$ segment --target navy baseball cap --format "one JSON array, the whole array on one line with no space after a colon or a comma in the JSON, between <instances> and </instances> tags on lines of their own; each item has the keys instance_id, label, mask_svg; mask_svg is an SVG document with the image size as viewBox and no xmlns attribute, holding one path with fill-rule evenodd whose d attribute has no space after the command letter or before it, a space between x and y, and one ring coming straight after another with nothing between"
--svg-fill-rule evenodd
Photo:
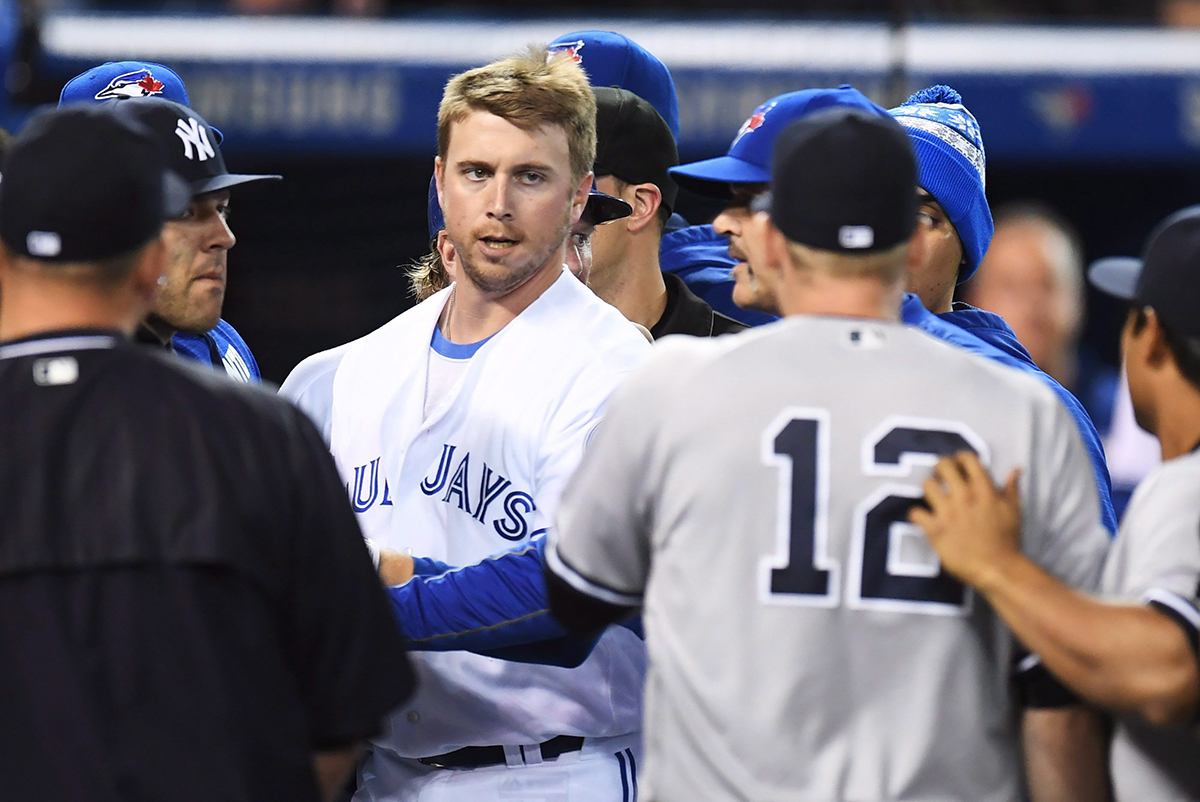
<instances>
[{"instance_id":1,"label":"navy baseball cap","mask_svg":"<svg viewBox=\"0 0 1200 802\"><path fill-rule=\"evenodd\" d=\"M729 184L757 183L764 184L770 182L772 149L779 133L796 120L819 111L836 107L856 108L881 117L887 116L887 111L848 84L835 89L823 88L803 90L780 95L760 105L742 125L725 155L672 168L670 172L680 186L699 194L725 199L730 197Z\"/></svg>"},{"instance_id":2,"label":"navy baseball cap","mask_svg":"<svg viewBox=\"0 0 1200 802\"><path fill-rule=\"evenodd\" d=\"M47 262L95 262L133 252L157 236L165 221L180 216L190 204L191 193L186 181L172 170L170 157L158 138L135 118L116 109L78 106L37 112L13 140L2 165L3 181L0 185L0 238L11 252Z\"/></svg>"},{"instance_id":3,"label":"navy baseball cap","mask_svg":"<svg viewBox=\"0 0 1200 802\"><path fill-rule=\"evenodd\" d=\"M60 93L59 106L82 102L99 103L115 100L139 99L153 97L169 100L190 107L190 101L185 85L177 73L162 64L138 61L105 62L76 76L66 83ZM217 128L211 128L219 145L224 136Z\"/></svg>"},{"instance_id":4,"label":"navy baseball cap","mask_svg":"<svg viewBox=\"0 0 1200 802\"><path fill-rule=\"evenodd\" d=\"M265 180L280 180L280 175L230 174L227 169L212 128L197 112L179 103L164 99L148 98L119 104L123 112L138 120L156 136L169 155L172 168L189 182L194 195L218 191L242 184Z\"/></svg>"},{"instance_id":5,"label":"navy baseball cap","mask_svg":"<svg viewBox=\"0 0 1200 802\"><path fill-rule=\"evenodd\" d=\"M680 133L678 102L674 81L666 65L644 48L624 35L606 31L578 31L558 37L546 48L553 53L565 52L584 68L593 87L615 86L632 92L651 104L668 125L674 138L678 140Z\"/></svg>"},{"instance_id":6,"label":"navy baseball cap","mask_svg":"<svg viewBox=\"0 0 1200 802\"><path fill-rule=\"evenodd\" d=\"M632 207L622 199L600 192L593 185L583 214L594 226L628 216L632 213ZM430 240L434 240L444 227L444 219L437 195L436 177L431 177L428 191L427 210L427 221Z\"/></svg>"},{"instance_id":7,"label":"navy baseball cap","mask_svg":"<svg viewBox=\"0 0 1200 802\"><path fill-rule=\"evenodd\" d=\"M1107 294L1144 306L1152 307L1169 331L1185 337L1200 337L1200 205L1185 208L1172 214L1159 224L1149 236L1142 258L1112 257L1098 260L1089 267L1088 278L1091 284Z\"/></svg>"},{"instance_id":8,"label":"navy baseball cap","mask_svg":"<svg viewBox=\"0 0 1200 802\"><path fill-rule=\"evenodd\" d=\"M816 249L854 254L869 253L890 249L910 239L918 222L917 162L909 138L900 124L886 116L851 107L836 107L792 121L779 135L775 143L770 191L753 200L751 210L769 212L775 225L790 240Z\"/></svg>"}]
</instances>

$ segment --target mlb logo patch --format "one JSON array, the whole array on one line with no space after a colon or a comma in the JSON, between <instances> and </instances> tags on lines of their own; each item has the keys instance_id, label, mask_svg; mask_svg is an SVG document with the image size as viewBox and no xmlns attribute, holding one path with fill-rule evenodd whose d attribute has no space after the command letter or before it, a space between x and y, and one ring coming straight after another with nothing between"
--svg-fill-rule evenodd
<instances>
[{"instance_id":1,"label":"mlb logo patch","mask_svg":"<svg viewBox=\"0 0 1200 802\"><path fill-rule=\"evenodd\" d=\"M861 249L870 248L874 243L874 232L871 226L842 226L838 232L838 241L842 248L849 249Z\"/></svg>"},{"instance_id":2,"label":"mlb logo patch","mask_svg":"<svg viewBox=\"0 0 1200 802\"><path fill-rule=\"evenodd\" d=\"M164 83L155 79L150 71L144 69L126 73L115 78L103 89L94 95L95 100L144 98L161 94L164 87Z\"/></svg>"}]
</instances>

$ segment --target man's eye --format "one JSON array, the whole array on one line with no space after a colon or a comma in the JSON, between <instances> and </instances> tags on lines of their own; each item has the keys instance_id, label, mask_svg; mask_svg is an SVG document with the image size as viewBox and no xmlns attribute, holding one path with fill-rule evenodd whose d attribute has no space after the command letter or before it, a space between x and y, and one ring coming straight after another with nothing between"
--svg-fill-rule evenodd
<instances>
[{"instance_id":1,"label":"man's eye","mask_svg":"<svg viewBox=\"0 0 1200 802\"><path fill-rule=\"evenodd\" d=\"M586 234L575 232L577 233L572 233L572 240L574 244L581 247L585 245L589 242L589 238Z\"/></svg>"},{"instance_id":2,"label":"man's eye","mask_svg":"<svg viewBox=\"0 0 1200 802\"><path fill-rule=\"evenodd\" d=\"M937 222L931 214L923 210L917 212L918 223L926 225L930 227L935 227Z\"/></svg>"},{"instance_id":3,"label":"man's eye","mask_svg":"<svg viewBox=\"0 0 1200 802\"><path fill-rule=\"evenodd\" d=\"M225 206L221 206L217 208L217 213L225 220L229 220L232 213L231 208L227 205Z\"/></svg>"},{"instance_id":4,"label":"man's eye","mask_svg":"<svg viewBox=\"0 0 1200 802\"><path fill-rule=\"evenodd\" d=\"M535 184L544 180L544 178L541 174L534 172L524 172L520 177L523 182L529 184Z\"/></svg>"},{"instance_id":5,"label":"man's eye","mask_svg":"<svg viewBox=\"0 0 1200 802\"><path fill-rule=\"evenodd\" d=\"M464 175L471 180L481 180L485 178L486 174L484 170L480 168L469 168L464 171Z\"/></svg>"}]
</instances>

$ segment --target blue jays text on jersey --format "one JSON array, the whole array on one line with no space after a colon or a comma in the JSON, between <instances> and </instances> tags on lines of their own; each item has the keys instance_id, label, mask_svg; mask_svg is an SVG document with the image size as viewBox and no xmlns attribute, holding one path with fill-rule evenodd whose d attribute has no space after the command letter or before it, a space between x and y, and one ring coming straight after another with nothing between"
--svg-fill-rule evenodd
<instances>
[{"instance_id":1,"label":"blue jays text on jersey","mask_svg":"<svg viewBox=\"0 0 1200 802\"><path fill-rule=\"evenodd\" d=\"M420 490L427 496L434 497L492 530L503 539L516 542L539 532L531 532L528 517L538 509L531 494L513 486L513 482L477 455L473 461L471 453L453 444L444 443L438 463L421 481ZM392 506L391 490L386 477L380 478L380 456L367 463L353 467L354 479L345 484L354 512L363 513L375 506Z\"/></svg>"}]
</instances>

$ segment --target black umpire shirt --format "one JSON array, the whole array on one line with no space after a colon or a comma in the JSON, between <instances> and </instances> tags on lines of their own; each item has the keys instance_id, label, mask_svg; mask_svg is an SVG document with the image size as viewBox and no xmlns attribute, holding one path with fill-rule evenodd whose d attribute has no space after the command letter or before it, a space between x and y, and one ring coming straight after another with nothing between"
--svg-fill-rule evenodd
<instances>
[{"instance_id":1,"label":"black umpire shirt","mask_svg":"<svg viewBox=\"0 0 1200 802\"><path fill-rule=\"evenodd\" d=\"M71 330L0 344L0 506L0 800L67 801L298 802L318 799L310 752L346 746L377 733L384 715L411 695L413 680L403 643L333 463L319 435L302 413L268 393L134 344L113 332Z\"/></svg>"},{"instance_id":2,"label":"black umpire shirt","mask_svg":"<svg viewBox=\"0 0 1200 802\"><path fill-rule=\"evenodd\" d=\"M694 336L709 337L745 330L746 326L713 310L711 306L694 294L678 276L670 273L662 273L667 292L667 302L660 320L649 330L655 340L670 334L685 334Z\"/></svg>"}]
</instances>

